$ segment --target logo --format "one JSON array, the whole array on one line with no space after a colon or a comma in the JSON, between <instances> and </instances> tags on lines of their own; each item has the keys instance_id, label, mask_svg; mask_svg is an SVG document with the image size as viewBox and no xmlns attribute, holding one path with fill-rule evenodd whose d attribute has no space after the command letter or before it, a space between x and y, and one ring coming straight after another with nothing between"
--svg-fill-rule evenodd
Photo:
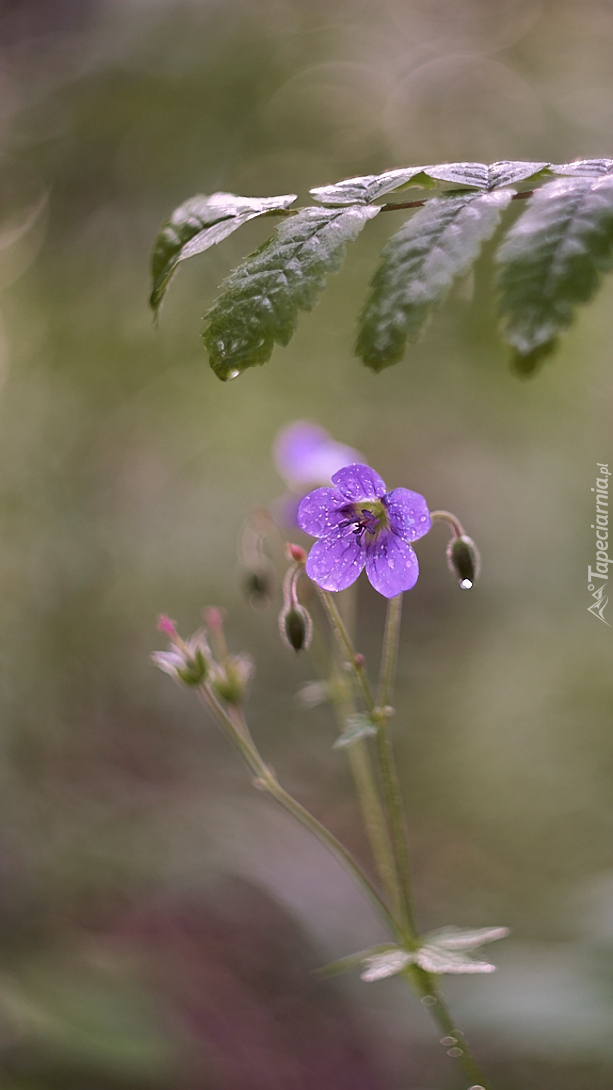
<instances>
[{"instance_id":1,"label":"logo","mask_svg":"<svg viewBox=\"0 0 613 1090\"><path fill-rule=\"evenodd\" d=\"M595 523L590 526L595 532L595 568L588 564L588 591L594 600L587 608L590 613L608 626L610 626L604 615L608 602L607 590L609 575L609 566L613 561L608 556L608 528L609 480L611 473L607 463L597 463L598 475L595 486L591 490L595 495Z\"/></svg>"}]
</instances>

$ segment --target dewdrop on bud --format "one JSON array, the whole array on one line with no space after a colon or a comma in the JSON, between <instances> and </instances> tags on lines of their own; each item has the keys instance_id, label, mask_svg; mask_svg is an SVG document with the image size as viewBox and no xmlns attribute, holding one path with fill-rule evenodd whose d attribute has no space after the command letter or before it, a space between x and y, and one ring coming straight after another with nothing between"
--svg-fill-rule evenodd
<instances>
[{"instance_id":1,"label":"dewdrop on bud","mask_svg":"<svg viewBox=\"0 0 613 1090\"><path fill-rule=\"evenodd\" d=\"M283 640L289 649L298 653L309 648L312 635L312 623L310 615L304 607L296 601L287 608L284 608L279 617L280 632Z\"/></svg>"},{"instance_id":2,"label":"dewdrop on bud","mask_svg":"<svg viewBox=\"0 0 613 1090\"><path fill-rule=\"evenodd\" d=\"M215 663L211 671L210 685L216 696L231 705L241 705L245 700L248 683L254 672L254 665L249 656L243 654L234 656L228 655L221 664Z\"/></svg>"},{"instance_id":3,"label":"dewdrop on bud","mask_svg":"<svg viewBox=\"0 0 613 1090\"><path fill-rule=\"evenodd\" d=\"M469 536L463 534L453 538L449 543L447 549L447 557L450 570L458 580L461 589L471 589L479 576L481 565L480 553L474 542Z\"/></svg>"}]
</instances>

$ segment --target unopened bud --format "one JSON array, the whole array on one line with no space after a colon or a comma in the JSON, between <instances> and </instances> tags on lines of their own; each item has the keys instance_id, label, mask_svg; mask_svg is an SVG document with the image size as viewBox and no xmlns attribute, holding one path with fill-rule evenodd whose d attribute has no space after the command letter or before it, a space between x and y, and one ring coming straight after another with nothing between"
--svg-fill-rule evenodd
<instances>
[{"instance_id":1,"label":"unopened bud","mask_svg":"<svg viewBox=\"0 0 613 1090\"><path fill-rule=\"evenodd\" d=\"M279 617L279 625L282 638L288 647L297 653L308 649L312 635L312 622L309 614L303 606L297 602L283 609Z\"/></svg>"},{"instance_id":2,"label":"unopened bud","mask_svg":"<svg viewBox=\"0 0 613 1090\"><path fill-rule=\"evenodd\" d=\"M248 682L253 674L254 668L252 661L247 655L238 655L234 656L227 656L221 664L215 664L211 672L210 684L216 695L225 702L232 705L239 705L244 703Z\"/></svg>"},{"instance_id":3,"label":"unopened bud","mask_svg":"<svg viewBox=\"0 0 613 1090\"><path fill-rule=\"evenodd\" d=\"M203 683L206 679L208 671L208 664L200 648L197 648L192 657L186 659L185 666L177 668L177 676L183 683L189 686L197 686Z\"/></svg>"},{"instance_id":4,"label":"unopened bud","mask_svg":"<svg viewBox=\"0 0 613 1090\"><path fill-rule=\"evenodd\" d=\"M182 641L174 628L174 622L170 622L173 626L173 636L171 640L171 650L166 652L155 652L151 657L155 664L161 669L177 680L189 686L197 686L204 683L209 673L211 658L210 650L204 632L198 631L186 641ZM162 618L162 622L167 622L168 618ZM164 631L170 630L165 626Z\"/></svg>"},{"instance_id":5,"label":"unopened bud","mask_svg":"<svg viewBox=\"0 0 613 1090\"><path fill-rule=\"evenodd\" d=\"M301 546L291 543L287 543L287 553L288 559L301 564L305 564L307 559L307 553Z\"/></svg>"},{"instance_id":6,"label":"unopened bud","mask_svg":"<svg viewBox=\"0 0 613 1090\"><path fill-rule=\"evenodd\" d=\"M274 574L270 571L264 568L257 568L246 572L243 578L243 589L249 604L255 608L260 608L266 606L270 600L274 591Z\"/></svg>"},{"instance_id":7,"label":"unopened bud","mask_svg":"<svg viewBox=\"0 0 613 1090\"><path fill-rule=\"evenodd\" d=\"M447 548L447 556L449 568L458 580L461 589L471 589L480 574L481 562L479 550L471 538L463 534L452 539Z\"/></svg>"}]
</instances>

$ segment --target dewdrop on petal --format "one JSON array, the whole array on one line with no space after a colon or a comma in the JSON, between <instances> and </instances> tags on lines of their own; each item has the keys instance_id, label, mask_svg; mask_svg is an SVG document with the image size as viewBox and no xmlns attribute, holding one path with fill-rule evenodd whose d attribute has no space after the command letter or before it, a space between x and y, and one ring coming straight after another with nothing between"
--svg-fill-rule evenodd
<instances>
[{"instance_id":1,"label":"dewdrop on petal","mask_svg":"<svg viewBox=\"0 0 613 1090\"><path fill-rule=\"evenodd\" d=\"M447 559L450 570L458 580L461 589L471 589L480 575L481 561L479 550L473 540L468 535L462 534L451 539L447 547Z\"/></svg>"}]
</instances>

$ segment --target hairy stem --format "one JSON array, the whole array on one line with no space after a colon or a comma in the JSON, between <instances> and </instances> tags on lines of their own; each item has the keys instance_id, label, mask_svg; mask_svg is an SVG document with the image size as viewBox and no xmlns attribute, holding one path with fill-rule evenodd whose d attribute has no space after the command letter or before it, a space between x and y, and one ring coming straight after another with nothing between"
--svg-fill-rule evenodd
<instances>
[{"instance_id":1,"label":"hairy stem","mask_svg":"<svg viewBox=\"0 0 613 1090\"><path fill-rule=\"evenodd\" d=\"M384 797L403 897L403 924L414 937L417 933L414 916L411 871L408 847L408 836L398 776L390 737L388 705L392 695L398 652L402 605L402 593L388 602L378 693L377 705L373 710L377 729L376 740Z\"/></svg>"},{"instance_id":2,"label":"hairy stem","mask_svg":"<svg viewBox=\"0 0 613 1090\"><path fill-rule=\"evenodd\" d=\"M354 858L335 836L280 785L272 769L266 765L255 745L242 712L234 707L232 718L206 684L199 688L199 694L203 704L213 714L228 737L238 749L255 778L255 786L268 792L277 802L320 841L336 859L344 865L361 888L393 934L402 940L403 936L396 921L377 891Z\"/></svg>"},{"instance_id":3,"label":"hairy stem","mask_svg":"<svg viewBox=\"0 0 613 1090\"><path fill-rule=\"evenodd\" d=\"M464 1072L471 1081L470 1090L493 1090L491 1083L487 1079L472 1054L461 1030L457 1028L453 1018L440 993L434 976L414 965L408 967L403 974L410 982L413 988L421 998L443 1034L443 1040L447 1046L448 1055L456 1059Z\"/></svg>"},{"instance_id":4,"label":"hairy stem","mask_svg":"<svg viewBox=\"0 0 613 1090\"><path fill-rule=\"evenodd\" d=\"M400 877L401 914L398 918L403 932L408 940L407 946L416 946L419 941L413 917L412 900L412 887L406 827L399 784L387 726L388 714L385 710L392 695L397 658L402 604L402 595L389 601L386 623L379 683L376 702L361 657L357 654L331 594L320 589L320 595L334 632L354 671L367 710L377 727L377 749L383 785L383 792L395 856L396 872ZM471 1080L470 1090L492 1090L491 1085L486 1079L464 1040L439 992L434 978L415 964L405 969L404 976L424 1002L445 1037L450 1039L448 1054L457 1060L463 1071Z\"/></svg>"}]
</instances>

